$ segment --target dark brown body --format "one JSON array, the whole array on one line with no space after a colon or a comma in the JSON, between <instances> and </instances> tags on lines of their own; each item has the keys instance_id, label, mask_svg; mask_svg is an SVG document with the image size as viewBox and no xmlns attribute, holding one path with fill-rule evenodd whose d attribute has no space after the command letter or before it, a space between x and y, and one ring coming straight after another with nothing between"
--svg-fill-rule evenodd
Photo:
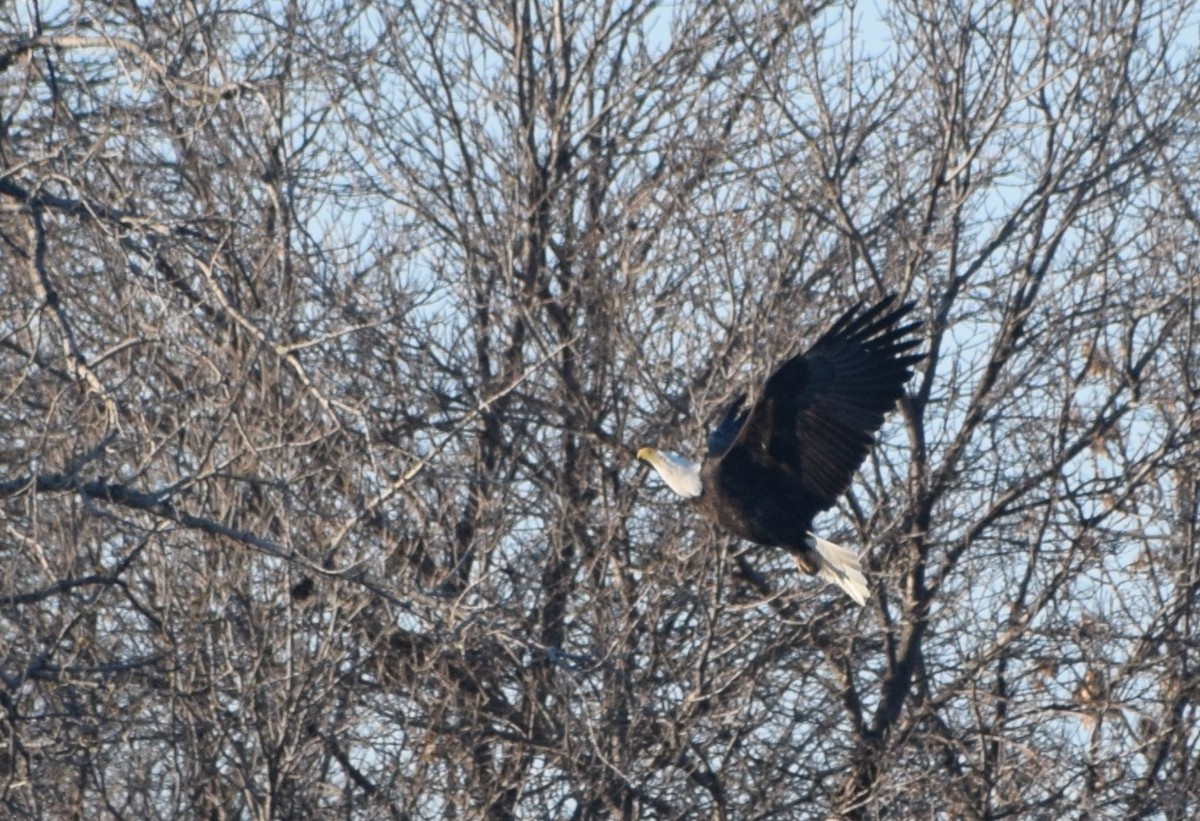
<instances>
[{"instance_id":1,"label":"dark brown body","mask_svg":"<svg viewBox=\"0 0 1200 821\"><path fill-rule=\"evenodd\" d=\"M794 472L786 466L753 459L744 453L732 452L723 460L707 459L700 471L705 492L695 500L702 515L740 537L761 545L784 547L797 551L806 550L805 537L817 512L810 502L806 503L800 482Z\"/></svg>"}]
</instances>

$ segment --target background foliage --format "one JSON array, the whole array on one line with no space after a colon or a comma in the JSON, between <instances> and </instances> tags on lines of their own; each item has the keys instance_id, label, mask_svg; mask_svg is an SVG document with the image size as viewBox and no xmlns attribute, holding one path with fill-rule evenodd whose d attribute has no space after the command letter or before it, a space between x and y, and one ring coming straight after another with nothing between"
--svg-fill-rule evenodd
<instances>
[{"instance_id":1,"label":"background foliage","mask_svg":"<svg viewBox=\"0 0 1200 821\"><path fill-rule=\"evenodd\" d=\"M895 2L884 12L850 3L438 2L198 0L180 5L85 1L0 8L0 807L14 818L404 818L1193 818L1200 810L1200 663L1198 249L1200 80L1194 3ZM632 459L642 443L692 452L720 407L852 303L888 292L917 301L930 353L841 509L819 521L824 535L863 549L874 589L867 609L796 574L785 555L728 539L679 506Z\"/></svg>"}]
</instances>

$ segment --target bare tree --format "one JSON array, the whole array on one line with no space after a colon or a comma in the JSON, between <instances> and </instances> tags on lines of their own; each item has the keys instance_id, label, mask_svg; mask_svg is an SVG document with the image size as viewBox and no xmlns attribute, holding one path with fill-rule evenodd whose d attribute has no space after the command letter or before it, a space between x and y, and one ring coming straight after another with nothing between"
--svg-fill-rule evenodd
<instances>
[{"instance_id":1,"label":"bare tree","mask_svg":"<svg viewBox=\"0 0 1200 821\"><path fill-rule=\"evenodd\" d=\"M1197 272L1200 84L1195 4L1098 1L1076 6L899 2L886 11L844 4L444 3L422 5L226 0L179 6L84 2L0 8L0 805L14 817L399 818L1192 818L1197 812L1200 461ZM822 531L863 550L873 585L867 609L796 574L785 554L732 540L677 505L631 458L641 443L696 449L720 408L850 304L891 291L918 302L929 355L848 497Z\"/></svg>"}]
</instances>

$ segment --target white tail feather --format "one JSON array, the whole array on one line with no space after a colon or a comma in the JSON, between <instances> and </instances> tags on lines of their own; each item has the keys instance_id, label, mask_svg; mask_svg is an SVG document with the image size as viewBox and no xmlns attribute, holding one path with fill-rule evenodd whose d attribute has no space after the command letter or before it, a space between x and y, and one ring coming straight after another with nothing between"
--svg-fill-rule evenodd
<instances>
[{"instance_id":1,"label":"white tail feather","mask_svg":"<svg viewBox=\"0 0 1200 821\"><path fill-rule=\"evenodd\" d=\"M818 565L815 575L826 582L838 585L857 603L865 606L869 596L869 590L857 555L854 551L818 537L810 533L806 539L807 545L812 548L818 560Z\"/></svg>"}]
</instances>

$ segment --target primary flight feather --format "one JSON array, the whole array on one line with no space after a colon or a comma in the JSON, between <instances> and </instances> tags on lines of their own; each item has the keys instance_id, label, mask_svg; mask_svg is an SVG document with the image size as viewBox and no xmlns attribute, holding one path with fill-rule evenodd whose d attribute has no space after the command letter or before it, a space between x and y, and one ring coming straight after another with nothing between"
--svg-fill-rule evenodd
<instances>
[{"instance_id":1,"label":"primary flight feather","mask_svg":"<svg viewBox=\"0 0 1200 821\"><path fill-rule=\"evenodd\" d=\"M702 464L646 446L637 455L652 466L673 491L695 502L702 514L741 537L762 545L783 547L793 554L800 569L841 587L860 605L867 602L868 586L855 552L817 537L809 531L816 515L834 505L864 460L887 413L899 399L921 354L908 353L921 341L913 334L921 323L901 324L914 305L909 302L893 309L895 297L889 296L863 312L858 304L845 313L808 350L784 362L769 376L752 408L744 409L746 394L736 397L709 436L707 454Z\"/></svg>"}]
</instances>

